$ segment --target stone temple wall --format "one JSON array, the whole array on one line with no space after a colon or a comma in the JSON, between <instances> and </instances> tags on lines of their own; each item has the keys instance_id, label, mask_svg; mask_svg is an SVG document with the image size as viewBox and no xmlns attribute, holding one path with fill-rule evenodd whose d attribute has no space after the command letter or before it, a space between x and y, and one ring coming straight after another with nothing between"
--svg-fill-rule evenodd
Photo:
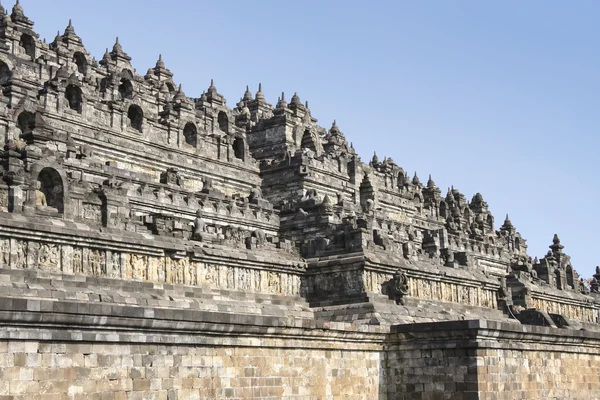
<instances>
[{"instance_id":1,"label":"stone temple wall","mask_svg":"<svg viewBox=\"0 0 600 400\"><path fill-rule=\"evenodd\" d=\"M474 321L416 325L412 327L398 327L398 331L387 351L387 358L389 399L521 399L580 399L600 397L600 381L598 377L600 365L599 335L595 333L576 331L558 334L555 329L536 327L521 328L512 324Z\"/></svg>"},{"instance_id":2,"label":"stone temple wall","mask_svg":"<svg viewBox=\"0 0 600 400\"><path fill-rule=\"evenodd\" d=\"M579 276L556 234L547 254L535 259L527 253L527 243L507 216L499 225L480 192L469 199L454 186L444 195L430 176L424 184L389 158L362 161L335 121L328 130L320 125L297 94L268 104L260 84L255 94L247 88L232 108L213 82L197 99L186 95L161 57L143 75L137 72L119 40L98 61L89 54L71 22L50 44L40 40L21 3L8 11L0 6L0 326L0 400L41 399L352 399L599 398L597 373L600 324L600 267L588 287Z\"/></svg>"}]
</instances>

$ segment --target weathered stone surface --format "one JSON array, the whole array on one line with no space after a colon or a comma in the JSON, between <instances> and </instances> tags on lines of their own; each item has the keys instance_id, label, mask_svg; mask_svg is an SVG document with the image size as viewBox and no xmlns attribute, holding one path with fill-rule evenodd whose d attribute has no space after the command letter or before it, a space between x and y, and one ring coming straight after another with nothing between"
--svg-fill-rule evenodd
<instances>
[{"instance_id":1,"label":"weathered stone surface","mask_svg":"<svg viewBox=\"0 0 600 400\"><path fill-rule=\"evenodd\" d=\"M576 272L557 235L542 259L529 257L526 242L507 216L499 229L481 193L469 200L453 186L444 197L431 177L424 184L388 158L362 162L335 120L329 129L321 127L296 92L288 101L283 93L274 107L266 101L260 85L254 97L247 86L240 101L231 109L213 82L199 98L187 97L162 58L142 76L135 71L119 39L98 63L89 55L71 23L50 44L40 41L20 3L9 14L0 9L0 140L3 144L0 189L0 399L274 399L599 398L600 326L599 268L588 290Z\"/></svg>"}]
</instances>

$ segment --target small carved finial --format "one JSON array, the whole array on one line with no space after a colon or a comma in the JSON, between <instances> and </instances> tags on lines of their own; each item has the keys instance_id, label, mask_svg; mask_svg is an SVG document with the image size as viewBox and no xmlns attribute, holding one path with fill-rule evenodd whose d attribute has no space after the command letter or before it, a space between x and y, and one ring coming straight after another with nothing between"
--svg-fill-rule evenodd
<instances>
[{"instance_id":1,"label":"small carved finial","mask_svg":"<svg viewBox=\"0 0 600 400\"><path fill-rule=\"evenodd\" d=\"M553 244L560 244L560 240L558 236L556 235L558 234L554 234L553 239Z\"/></svg>"},{"instance_id":2,"label":"small carved finial","mask_svg":"<svg viewBox=\"0 0 600 400\"><path fill-rule=\"evenodd\" d=\"M419 185L420 183L420 181L418 177L416 172L415 171L414 176L412 182L415 185Z\"/></svg>"},{"instance_id":3,"label":"small carved finial","mask_svg":"<svg viewBox=\"0 0 600 400\"><path fill-rule=\"evenodd\" d=\"M291 104L300 105L301 103L300 99L296 92L295 92L291 100Z\"/></svg>"},{"instance_id":4,"label":"small carved finial","mask_svg":"<svg viewBox=\"0 0 600 400\"><path fill-rule=\"evenodd\" d=\"M436 187L435 183L432 179L432 177L430 173L429 175L427 185L428 188L434 188Z\"/></svg>"},{"instance_id":5,"label":"small carved finial","mask_svg":"<svg viewBox=\"0 0 600 400\"><path fill-rule=\"evenodd\" d=\"M252 99L252 95L249 89L249 87L250 86L246 85L246 89L244 93L243 100L246 101L251 101Z\"/></svg>"},{"instance_id":6,"label":"small carved finial","mask_svg":"<svg viewBox=\"0 0 600 400\"><path fill-rule=\"evenodd\" d=\"M262 85L260 82L258 85L258 90L255 96L255 99L258 100L264 100L264 93L262 91Z\"/></svg>"},{"instance_id":7,"label":"small carved finial","mask_svg":"<svg viewBox=\"0 0 600 400\"><path fill-rule=\"evenodd\" d=\"M379 164L379 160L377 155L375 151L374 152L372 159L372 164L375 165Z\"/></svg>"},{"instance_id":8,"label":"small carved finial","mask_svg":"<svg viewBox=\"0 0 600 400\"><path fill-rule=\"evenodd\" d=\"M157 60L156 64L156 68L165 68L165 66L164 62L162 58L162 54L159 54L158 60Z\"/></svg>"}]
</instances>

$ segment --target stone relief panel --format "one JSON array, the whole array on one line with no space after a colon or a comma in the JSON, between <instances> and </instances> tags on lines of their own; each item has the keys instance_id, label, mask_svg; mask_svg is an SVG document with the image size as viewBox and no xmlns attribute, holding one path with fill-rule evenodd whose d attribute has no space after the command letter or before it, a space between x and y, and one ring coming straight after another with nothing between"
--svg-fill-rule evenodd
<instances>
[{"instance_id":1,"label":"stone relief panel","mask_svg":"<svg viewBox=\"0 0 600 400\"><path fill-rule=\"evenodd\" d=\"M94 204L90 203L84 203L83 206L83 219L89 221L93 223L100 224L102 223L102 212L101 205Z\"/></svg>"},{"instance_id":2,"label":"stone relief panel","mask_svg":"<svg viewBox=\"0 0 600 400\"><path fill-rule=\"evenodd\" d=\"M125 275L127 279L140 280L147 280L147 256L133 253L128 255L128 259L125 268Z\"/></svg>"},{"instance_id":3,"label":"stone relief panel","mask_svg":"<svg viewBox=\"0 0 600 400\"><path fill-rule=\"evenodd\" d=\"M10 264L10 252L11 250L10 239L0 239L0 260L3 266L9 266Z\"/></svg>"},{"instance_id":4,"label":"stone relief panel","mask_svg":"<svg viewBox=\"0 0 600 400\"><path fill-rule=\"evenodd\" d=\"M461 285L451 282L438 281L409 277L408 282L409 291L408 296L420 299L441 301L497 309L497 297L495 291L476 287ZM391 275L374 271L365 271L365 279L367 290L379 293L383 293L383 286L391 279Z\"/></svg>"},{"instance_id":5,"label":"stone relief panel","mask_svg":"<svg viewBox=\"0 0 600 400\"><path fill-rule=\"evenodd\" d=\"M7 268L24 269L39 269L44 271L128 279L205 286L217 289L225 289L300 296L301 284L301 277L296 274L235 266L219 265L192 260L188 257L174 258L167 256L151 256L133 253L122 253L118 251L76 246L65 244L4 238L0 237L0 265ZM352 287L353 277L340 277L339 284Z\"/></svg>"},{"instance_id":6,"label":"stone relief panel","mask_svg":"<svg viewBox=\"0 0 600 400\"><path fill-rule=\"evenodd\" d=\"M567 304L533 297L532 302L532 307L542 311L545 311L549 313L560 314L570 319L585 322L597 322L597 311L592 308L573 304Z\"/></svg>"},{"instance_id":7,"label":"stone relief panel","mask_svg":"<svg viewBox=\"0 0 600 400\"><path fill-rule=\"evenodd\" d=\"M167 260L163 257L149 257L148 274L148 280L162 282L168 282L167 275Z\"/></svg>"},{"instance_id":8,"label":"stone relief panel","mask_svg":"<svg viewBox=\"0 0 600 400\"><path fill-rule=\"evenodd\" d=\"M22 240L12 239L11 252L11 267L18 269L23 269L27 268L27 261L28 243Z\"/></svg>"},{"instance_id":9,"label":"stone relief panel","mask_svg":"<svg viewBox=\"0 0 600 400\"><path fill-rule=\"evenodd\" d=\"M57 272L62 270L61 264L60 249L58 245L50 243L42 243L39 250L39 269L48 271Z\"/></svg>"},{"instance_id":10,"label":"stone relief panel","mask_svg":"<svg viewBox=\"0 0 600 400\"><path fill-rule=\"evenodd\" d=\"M27 250L27 268L34 268L39 265L38 262L39 261L40 243L38 242L33 241L29 241L28 243Z\"/></svg>"},{"instance_id":11,"label":"stone relief panel","mask_svg":"<svg viewBox=\"0 0 600 400\"><path fill-rule=\"evenodd\" d=\"M92 249L88 249L87 254L87 267L84 272L88 275L99 276L107 276L106 263L106 254L104 250Z\"/></svg>"},{"instance_id":12,"label":"stone relief panel","mask_svg":"<svg viewBox=\"0 0 600 400\"><path fill-rule=\"evenodd\" d=\"M0 211L8 212L9 202L9 193L8 189L2 188L0 188Z\"/></svg>"},{"instance_id":13,"label":"stone relief panel","mask_svg":"<svg viewBox=\"0 0 600 400\"><path fill-rule=\"evenodd\" d=\"M185 280L186 269L188 268L189 259L175 259L167 258L167 283L182 284L186 283Z\"/></svg>"},{"instance_id":14,"label":"stone relief panel","mask_svg":"<svg viewBox=\"0 0 600 400\"><path fill-rule=\"evenodd\" d=\"M106 268L107 272L107 276L113 278L117 278L121 277L121 267L122 263L121 260L122 256L120 253L116 252L107 251L107 266Z\"/></svg>"}]
</instances>

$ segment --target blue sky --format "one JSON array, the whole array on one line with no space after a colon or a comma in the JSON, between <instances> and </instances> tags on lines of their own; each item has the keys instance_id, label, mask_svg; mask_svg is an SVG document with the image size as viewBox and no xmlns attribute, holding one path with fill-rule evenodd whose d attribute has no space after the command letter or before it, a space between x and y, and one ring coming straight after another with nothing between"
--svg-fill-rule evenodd
<instances>
[{"instance_id":1,"label":"blue sky","mask_svg":"<svg viewBox=\"0 0 600 400\"><path fill-rule=\"evenodd\" d=\"M380 159L389 155L407 171L416 171L423 181L429 173L444 192L452 184L469 198L481 191L500 225L506 213L528 242L530 256L543 256L556 232L581 275L588 278L599 263L600 216L597 211L600 187L597 181L600 116L600 24L600 2L579 0L575 2L543 1L514 2L450 1L218 1L105 0L101 2L77 0L21 0L26 15L35 21L35 30L49 41L66 27L69 17L88 50L99 60L117 36L140 74L155 64L159 52L188 96L198 97L214 77L216 86L233 107L248 84L254 92L261 81L268 101L274 104L283 90L288 98L296 91L322 125L328 128L334 118L365 161L376 151ZM2 2L9 9L14 2Z\"/></svg>"}]
</instances>

